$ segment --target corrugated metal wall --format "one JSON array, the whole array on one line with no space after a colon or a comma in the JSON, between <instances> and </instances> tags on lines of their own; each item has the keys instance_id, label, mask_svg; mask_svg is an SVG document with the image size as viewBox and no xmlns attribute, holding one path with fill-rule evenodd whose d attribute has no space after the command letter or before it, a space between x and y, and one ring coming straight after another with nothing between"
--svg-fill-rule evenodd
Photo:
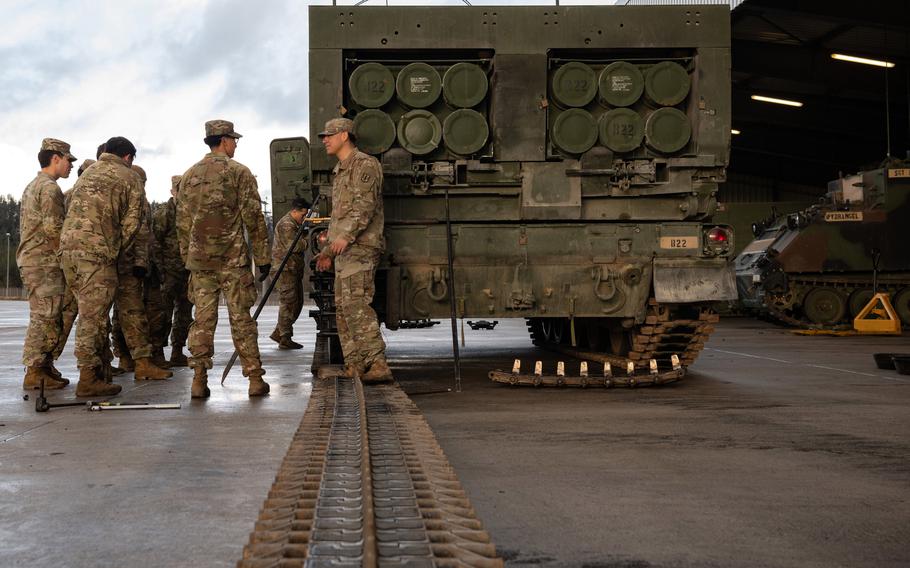
<instances>
[{"instance_id":1,"label":"corrugated metal wall","mask_svg":"<svg viewBox=\"0 0 910 568\"><path fill-rule=\"evenodd\" d=\"M827 187L817 187L787 182L775 179L739 173L730 171L728 174L727 183L721 184L718 196L719 201L723 203L740 203L790 201L813 201L825 193Z\"/></svg>"}]
</instances>

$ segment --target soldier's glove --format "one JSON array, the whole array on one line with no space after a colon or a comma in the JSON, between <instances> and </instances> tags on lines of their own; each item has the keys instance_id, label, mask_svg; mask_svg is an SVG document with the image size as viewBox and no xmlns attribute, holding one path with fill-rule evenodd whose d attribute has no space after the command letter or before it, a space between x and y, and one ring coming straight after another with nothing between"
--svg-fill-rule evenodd
<instances>
[{"instance_id":1,"label":"soldier's glove","mask_svg":"<svg viewBox=\"0 0 910 568\"><path fill-rule=\"evenodd\" d=\"M263 265L260 265L257 267L260 273L258 280L261 282L265 281L269 274L271 269L271 264L267 264Z\"/></svg>"},{"instance_id":2,"label":"soldier's glove","mask_svg":"<svg viewBox=\"0 0 910 568\"><path fill-rule=\"evenodd\" d=\"M147 269L142 266L133 266L132 271L133 276L139 279L144 279L147 274Z\"/></svg>"}]
</instances>

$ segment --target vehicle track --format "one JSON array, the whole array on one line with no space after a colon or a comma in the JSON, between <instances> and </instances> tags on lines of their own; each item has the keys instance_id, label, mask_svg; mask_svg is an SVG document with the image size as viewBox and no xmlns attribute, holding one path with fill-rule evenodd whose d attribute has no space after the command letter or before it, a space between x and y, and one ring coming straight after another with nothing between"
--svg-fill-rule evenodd
<instances>
[{"instance_id":1,"label":"vehicle track","mask_svg":"<svg viewBox=\"0 0 910 568\"><path fill-rule=\"evenodd\" d=\"M396 384L362 386L360 381L336 377L316 382L309 405L261 511L238 566L246 568L277 567L363 566L368 567L500 567L503 563L421 412Z\"/></svg>"}]
</instances>

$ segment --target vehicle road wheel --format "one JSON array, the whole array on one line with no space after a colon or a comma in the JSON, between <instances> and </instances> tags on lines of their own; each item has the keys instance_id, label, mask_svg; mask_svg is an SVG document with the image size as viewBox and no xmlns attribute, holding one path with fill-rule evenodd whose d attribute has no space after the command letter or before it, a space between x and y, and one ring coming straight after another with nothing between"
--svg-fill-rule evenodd
<instances>
[{"instance_id":1,"label":"vehicle road wheel","mask_svg":"<svg viewBox=\"0 0 910 568\"><path fill-rule=\"evenodd\" d=\"M803 305L804 312L809 321L817 324L826 325L836 324L843 320L846 312L846 303L844 297L836 290L824 288L814 288L807 293Z\"/></svg>"},{"instance_id":2,"label":"vehicle road wheel","mask_svg":"<svg viewBox=\"0 0 910 568\"><path fill-rule=\"evenodd\" d=\"M892 305L904 326L910 326L910 288L903 288L895 294L892 301Z\"/></svg>"},{"instance_id":3,"label":"vehicle road wheel","mask_svg":"<svg viewBox=\"0 0 910 568\"><path fill-rule=\"evenodd\" d=\"M872 298L873 294L871 289L857 289L851 293L848 301L849 303L849 313L851 318L855 318L869 302Z\"/></svg>"}]
</instances>

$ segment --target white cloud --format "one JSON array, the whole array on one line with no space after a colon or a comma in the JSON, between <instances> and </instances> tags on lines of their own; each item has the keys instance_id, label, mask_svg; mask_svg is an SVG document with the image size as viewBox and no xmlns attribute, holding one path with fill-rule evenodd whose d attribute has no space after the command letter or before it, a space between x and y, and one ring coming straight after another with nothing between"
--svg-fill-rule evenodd
<instances>
[{"instance_id":1,"label":"white cloud","mask_svg":"<svg viewBox=\"0 0 910 568\"><path fill-rule=\"evenodd\" d=\"M204 121L214 118L230 119L244 136L235 158L249 166L258 177L264 199L270 193L268 145L273 138L308 133L305 101L296 109L286 109L274 98L303 99L307 90L306 79L306 10L294 1L273 2L268 9L247 10L251 3L235 0L236 12L223 0L207 2L170 0L139 2L17 2L4 7L11 33L0 36L0 59L10 63L0 70L0 127L0 167L6 181L0 192L19 196L38 168L36 155L43 137L55 137L69 142L79 159L94 158L97 145L112 136L127 136L139 149L136 163L148 171L148 198L160 201L167 199L171 175L182 173L208 151L202 142ZM228 33L220 34L219 26L234 13L243 14ZM74 184L76 172L59 183L64 190ZM67 19L60 26L47 25L62 14Z\"/></svg>"}]
</instances>

